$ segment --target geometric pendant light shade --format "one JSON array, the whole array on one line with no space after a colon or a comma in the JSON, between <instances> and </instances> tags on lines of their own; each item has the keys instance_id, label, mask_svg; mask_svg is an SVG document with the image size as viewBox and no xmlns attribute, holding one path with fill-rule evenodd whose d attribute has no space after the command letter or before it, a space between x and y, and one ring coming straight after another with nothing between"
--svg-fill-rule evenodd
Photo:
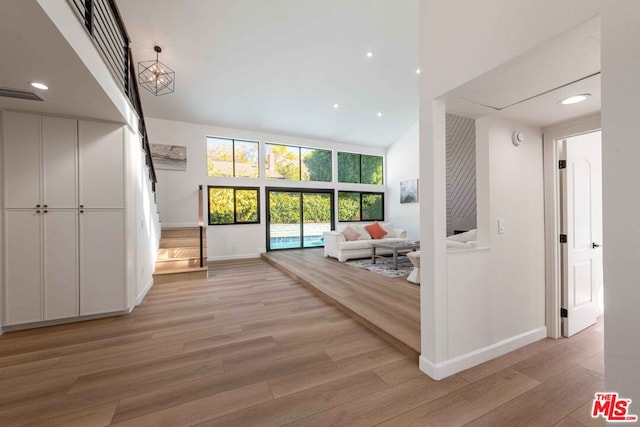
<instances>
[{"instance_id":1,"label":"geometric pendant light shade","mask_svg":"<svg viewBox=\"0 0 640 427\"><path fill-rule=\"evenodd\" d=\"M158 60L158 55L161 51L160 46L153 46L156 53L156 60L138 62L138 83L154 95L158 96L168 94L174 92L175 72Z\"/></svg>"}]
</instances>

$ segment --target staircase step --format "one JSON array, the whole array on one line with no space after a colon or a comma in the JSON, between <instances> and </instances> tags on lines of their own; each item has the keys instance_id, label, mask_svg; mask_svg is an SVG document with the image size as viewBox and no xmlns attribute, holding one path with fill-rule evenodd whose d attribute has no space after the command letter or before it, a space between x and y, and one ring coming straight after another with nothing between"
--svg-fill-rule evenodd
<instances>
[{"instance_id":1,"label":"staircase step","mask_svg":"<svg viewBox=\"0 0 640 427\"><path fill-rule=\"evenodd\" d=\"M183 247L161 248L158 251L158 260L161 260L173 258L199 258L200 254L200 250L198 246L191 246L189 247ZM204 254L206 257L206 248L205 249Z\"/></svg>"},{"instance_id":2,"label":"staircase step","mask_svg":"<svg viewBox=\"0 0 640 427\"><path fill-rule=\"evenodd\" d=\"M182 228L163 228L161 231L161 237L163 238L168 237L166 238L187 237L199 237L199 227L186 227ZM206 235L206 229L205 232Z\"/></svg>"},{"instance_id":3,"label":"staircase step","mask_svg":"<svg viewBox=\"0 0 640 427\"><path fill-rule=\"evenodd\" d=\"M171 259L158 260L155 265L155 273L164 272L168 272L178 270L182 270L194 268L200 268L200 260L197 258L169 258Z\"/></svg>"},{"instance_id":4,"label":"staircase step","mask_svg":"<svg viewBox=\"0 0 640 427\"><path fill-rule=\"evenodd\" d=\"M167 283L179 281L191 280L206 279L208 274L208 267L204 267L200 268L183 269L171 271L163 272L156 272L153 276L154 284Z\"/></svg>"},{"instance_id":5,"label":"staircase step","mask_svg":"<svg viewBox=\"0 0 640 427\"><path fill-rule=\"evenodd\" d=\"M166 248L189 247L199 247L200 242L198 237L171 237L167 238L163 237L160 240L160 248ZM206 248L206 239L203 239L203 243Z\"/></svg>"}]
</instances>

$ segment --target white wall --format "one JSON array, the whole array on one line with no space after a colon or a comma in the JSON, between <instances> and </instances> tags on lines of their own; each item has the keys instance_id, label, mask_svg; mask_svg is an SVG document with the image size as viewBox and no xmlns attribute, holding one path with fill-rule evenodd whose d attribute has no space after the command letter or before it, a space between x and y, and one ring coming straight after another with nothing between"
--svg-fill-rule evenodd
<instances>
[{"instance_id":1,"label":"white wall","mask_svg":"<svg viewBox=\"0 0 640 427\"><path fill-rule=\"evenodd\" d=\"M640 25L640 1L611 1L611 7L602 14L602 102L604 243L605 321L605 390L620 392L621 397L632 399L631 413L640 415L640 335L637 330L640 320L640 290L637 267L640 262L640 210L640 169L637 162L640 157L640 146L638 139L638 125L640 90Z\"/></svg>"},{"instance_id":2,"label":"white wall","mask_svg":"<svg viewBox=\"0 0 640 427\"><path fill-rule=\"evenodd\" d=\"M252 186L261 188L261 207L260 224L227 225L211 226L207 227L207 255L209 260L255 257L266 250L265 197L264 187L326 188L330 189L385 192L386 186L337 183L336 165L337 150L378 155L385 155L385 148L353 145L245 130L225 128L151 118L146 119L150 142L157 144L182 145L187 146L187 171L173 171L161 170L157 171L158 178L157 193L160 216L163 227L180 226L196 226L198 219L198 186L203 185L205 189L207 185ZM206 136L215 136L258 141L262 144L268 142L328 149L333 149L334 183L279 180L260 178L231 178L209 177L207 171ZM400 224L388 215L387 201L385 196L385 220ZM264 176L264 164L261 156L260 164L261 176Z\"/></svg>"},{"instance_id":3,"label":"white wall","mask_svg":"<svg viewBox=\"0 0 640 427\"><path fill-rule=\"evenodd\" d=\"M400 203L400 182L411 179L419 178L419 124L417 123L410 128L395 142L387 148L386 156L387 166L387 192L385 202L387 208L388 220L392 220L396 227L407 230L408 238L415 240L420 239L420 225L419 221L420 203ZM423 184L419 180L419 185Z\"/></svg>"},{"instance_id":4,"label":"white wall","mask_svg":"<svg viewBox=\"0 0 640 427\"><path fill-rule=\"evenodd\" d=\"M481 2L473 0L460 0L445 2L437 0L420 0L420 65L422 72L420 79L420 164L421 180L432 184L421 186L421 245L422 259L421 280L421 369L438 379L447 373L439 368L452 361L448 350L448 290L446 252L443 236L446 229L446 214L445 137L444 127L446 106L438 97L479 76L598 14L605 3L603 0L568 0L560 2L549 0L489 0ZM522 328L535 328L539 321L538 294L526 285L525 289L535 298L531 307L506 308L508 314L513 312L518 321L515 325L500 326L494 337L515 333ZM484 218L478 210L478 226L489 230L495 215L505 215L507 229L517 233L522 223L507 211L494 206ZM512 242L511 234L506 234L494 243L490 233L480 233L480 240L491 241L492 251L505 252ZM504 203L506 194L482 194L478 187L478 209L491 203ZM492 169L502 167L494 162L482 166L478 164L477 176L492 180ZM502 283L496 285L495 291L504 290L513 295ZM532 280L539 274L534 263ZM479 159L489 154L476 152ZM510 191L508 181L500 183ZM542 168L538 187L542 188ZM517 269L527 270L526 266L518 265ZM495 155L509 157L505 152Z\"/></svg>"}]
</instances>

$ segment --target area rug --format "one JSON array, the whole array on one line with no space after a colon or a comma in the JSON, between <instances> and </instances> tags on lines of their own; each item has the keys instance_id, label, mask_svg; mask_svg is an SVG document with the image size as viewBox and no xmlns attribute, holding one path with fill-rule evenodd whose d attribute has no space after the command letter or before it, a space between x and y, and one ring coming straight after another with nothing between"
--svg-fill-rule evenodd
<instances>
[{"instance_id":1,"label":"area rug","mask_svg":"<svg viewBox=\"0 0 640 427\"><path fill-rule=\"evenodd\" d=\"M398 270L393 269L393 260L391 257L382 259L378 258L375 264L372 264L371 259L363 259L348 261L346 264L359 268L365 269L370 271L387 277L394 278L404 277L409 275L413 269L413 266L410 261L406 256L398 256Z\"/></svg>"}]
</instances>

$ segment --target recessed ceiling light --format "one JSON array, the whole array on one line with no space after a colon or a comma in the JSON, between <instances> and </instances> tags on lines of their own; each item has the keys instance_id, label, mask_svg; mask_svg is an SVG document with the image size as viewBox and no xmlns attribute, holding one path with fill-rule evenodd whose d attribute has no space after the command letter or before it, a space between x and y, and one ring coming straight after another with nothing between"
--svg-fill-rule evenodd
<instances>
[{"instance_id":1,"label":"recessed ceiling light","mask_svg":"<svg viewBox=\"0 0 640 427\"><path fill-rule=\"evenodd\" d=\"M419 68L417 68L415 72L419 75L421 73L421 69Z\"/></svg>"},{"instance_id":2,"label":"recessed ceiling light","mask_svg":"<svg viewBox=\"0 0 640 427\"><path fill-rule=\"evenodd\" d=\"M560 104L567 105L574 104L585 101L587 98L591 96L591 94L581 94L573 96L572 96L559 101Z\"/></svg>"},{"instance_id":3,"label":"recessed ceiling light","mask_svg":"<svg viewBox=\"0 0 640 427\"><path fill-rule=\"evenodd\" d=\"M377 117L382 117L383 113L382 112L378 112L377 115Z\"/></svg>"},{"instance_id":4,"label":"recessed ceiling light","mask_svg":"<svg viewBox=\"0 0 640 427\"><path fill-rule=\"evenodd\" d=\"M48 90L48 86L43 83L39 82L32 82L30 83L32 87L43 90Z\"/></svg>"},{"instance_id":5,"label":"recessed ceiling light","mask_svg":"<svg viewBox=\"0 0 640 427\"><path fill-rule=\"evenodd\" d=\"M368 51L366 54L367 58L371 58L373 57L373 53L372 51Z\"/></svg>"},{"instance_id":6,"label":"recessed ceiling light","mask_svg":"<svg viewBox=\"0 0 640 427\"><path fill-rule=\"evenodd\" d=\"M333 106L334 109L338 109L339 108L339 104L335 103Z\"/></svg>"}]
</instances>

